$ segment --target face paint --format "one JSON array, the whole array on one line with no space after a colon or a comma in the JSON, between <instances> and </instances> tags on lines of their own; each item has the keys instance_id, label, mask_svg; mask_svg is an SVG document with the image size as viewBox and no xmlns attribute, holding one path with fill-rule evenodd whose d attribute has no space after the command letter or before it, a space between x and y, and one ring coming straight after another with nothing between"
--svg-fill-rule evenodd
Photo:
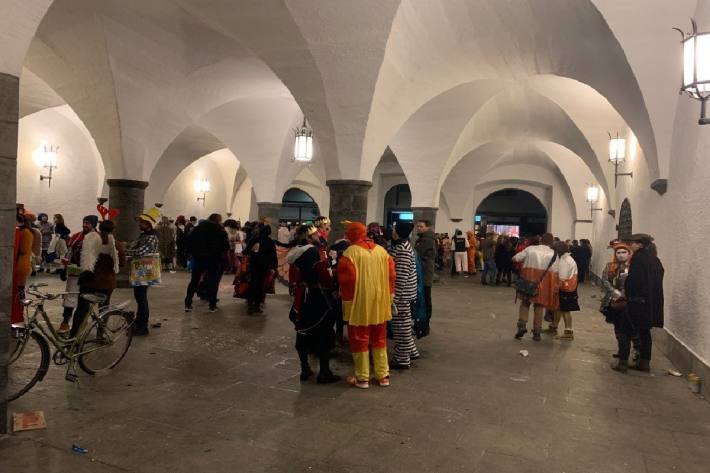
<instances>
[{"instance_id":1,"label":"face paint","mask_svg":"<svg viewBox=\"0 0 710 473\"><path fill-rule=\"evenodd\" d=\"M628 261L629 257L629 253L628 251L624 249L619 249L621 250L617 250L615 254L616 256L617 261L621 262L625 262Z\"/></svg>"}]
</instances>

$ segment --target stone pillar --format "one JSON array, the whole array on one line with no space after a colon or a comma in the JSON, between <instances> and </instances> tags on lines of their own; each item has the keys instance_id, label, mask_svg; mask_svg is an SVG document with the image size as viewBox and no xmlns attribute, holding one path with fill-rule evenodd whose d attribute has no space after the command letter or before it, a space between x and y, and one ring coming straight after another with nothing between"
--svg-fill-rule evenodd
<instances>
[{"instance_id":1,"label":"stone pillar","mask_svg":"<svg viewBox=\"0 0 710 473\"><path fill-rule=\"evenodd\" d=\"M140 233L137 222L134 219L144 211L145 190L149 183L144 181L131 180L125 179L108 179L107 183L109 187L109 196L108 207L120 209L120 213L114 221L115 225L114 235L117 242L130 242L136 239ZM117 281L118 287L129 287L127 270L127 266L123 265L117 277Z\"/></svg>"},{"instance_id":2,"label":"stone pillar","mask_svg":"<svg viewBox=\"0 0 710 473\"><path fill-rule=\"evenodd\" d=\"M328 180L326 183L330 191L330 204L329 217L332 224L332 228L329 239L332 242L343 237L345 229L341 222L344 220L356 221L366 224L368 191L372 185L370 181L350 180Z\"/></svg>"},{"instance_id":3,"label":"stone pillar","mask_svg":"<svg viewBox=\"0 0 710 473\"><path fill-rule=\"evenodd\" d=\"M431 222L431 228L433 231L436 224L436 220L438 208L430 207L411 207L414 214L414 221L415 225L418 220L427 220Z\"/></svg>"},{"instance_id":4,"label":"stone pillar","mask_svg":"<svg viewBox=\"0 0 710 473\"><path fill-rule=\"evenodd\" d=\"M272 231L271 238L276 239L279 226L279 213L282 206L282 203L257 202L258 215L258 219L268 221Z\"/></svg>"},{"instance_id":5,"label":"stone pillar","mask_svg":"<svg viewBox=\"0 0 710 473\"><path fill-rule=\"evenodd\" d=\"M12 257L13 251L16 207L17 152L19 101L19 78L11 75L0 73L0 178L3 184L0 188L0 434L7 433L7 405L4 401L7 394L7 386L8 374L6 368L11 340L10 333L11 290L13 267Z\"/></svg>"}]
</instances>

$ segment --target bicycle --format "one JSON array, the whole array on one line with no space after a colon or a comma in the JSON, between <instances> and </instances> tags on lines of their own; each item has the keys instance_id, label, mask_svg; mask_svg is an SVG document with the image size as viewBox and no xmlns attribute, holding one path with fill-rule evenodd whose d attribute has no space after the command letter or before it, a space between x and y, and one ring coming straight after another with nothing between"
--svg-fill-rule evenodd
<instances>
[{"instance_id":1,"label":"bicycle","mask_svg":"<svg viewBox=\"0 0 710 473\"><path fill-rule=\"evenodd\" d=\"M54 300L65 295L76 295L76 293L66 293L50 294L40 292L38 288L47 286L47 284L30 285L24 293L36 299L25 298L22 302L26 315L24 325L16 324L12 326L12 338L16 342L11 348L7 364L8 378L7 402L13 401L26 393L38 382L42 381L49 370L50 354L50 343L56 349L51 358L57 366L67 364L66 381L75 382L79 379L76 369L77 362L83 371L91 375L100 375L109 372L122 360L131 344L132 336L133 313L125 310L128 302L106 306L97 310L98 306L107 300L105 296L98 294L82 294L78 295L91 303L89 311L79 327L77 335L64 337L58 333L44 309L45 302ZM36 308L30 316L30 307Z\"/></svg>"}]
</instances>

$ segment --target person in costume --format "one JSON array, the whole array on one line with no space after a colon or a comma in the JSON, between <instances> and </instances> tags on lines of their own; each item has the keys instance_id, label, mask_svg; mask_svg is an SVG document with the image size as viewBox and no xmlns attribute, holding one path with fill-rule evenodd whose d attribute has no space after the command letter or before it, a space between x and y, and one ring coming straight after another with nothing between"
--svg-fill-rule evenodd
<instances>
[{"instance_id":1,"label":"person in costume","mask_svg":"<svg viewBox=\"0 0 710 473\"><path fill-rule=\"evenodd\" d=\"M329 218L325 216L320 216L316 218L314 223L315 227L316 227L320 242L319 249L322 259L325 259L327 255L328 241L329 236L331 229L331 222Z\"/></svg>"},{"instance_id":2,"label":"person in costume","mask_svg":"<svg viewBox=\"0 0 710 473\"><path fill-rule=\"evenodd\" d=\"M349 342L355 365L355 374L347 378L348 384L363 389L369 388L369 353L372 352L377 380L380 386L390 386L386 344L387 323L392 317L392 303L395 286L395 276L394 261L384 249L367 237L367 228L361 222L351 222L346 229L346 238L351 244L344 253L338 264L337 271L342 296L344 319L348 324L348 332Z\"/></svg>"},{"instance_id":3,"label":"person in costume","mask_svg":"<svg viewBox=\"0 0 710 473\"><path fill-rule=\"evenodd\" d=\"M626 340L626 334L632 331L626 311L625 281L628 276L629 265L632 255L631 247L624 243L616 242L613 248L613 260L607 264L602 274L601 283L603 293L600 308L600 312L605 316L606 322L613 324L618 347L615 357L619 359L616 363L612 363L612 369L625 373L628 369L628 361L631 350L631 342ZM637 336L631 336L634 348L633 361L638 360L638 343Z\"/></svg>"},{"instance_id":4,"label":"person in costume","mask_svg":"<svg viewBox=\"0 0 710 473\"><path fill-rule=\"evenodd\" d=\"M469 274L477 274L476 262L477 244L477 240L475 236L475 232L469 229L466 233L468 241L467 254L467 265Z\"/></svg>"},{"instance_id":5,"label":"person in costume","mask_svg":"<svg viewBox=\"0 0 710 473\"><path fill-rule=\"evenodd\" d=\"M314 354L319 358L320 366L317 382L322 384L336 382L341 378L331 372L329 365L330 351L334 348L335 335L334 328L336 315L332 293L335 283L335 278L326 261L321 260L318 247L321 239L314 226L299 226L295 234L297 246L288 251L287 261L290 266L289 276L294 298L289 317L293 323L297 334L295 347L298 353L301 366L300 380L305 381L313 375L308 358L310 354Z\"/></svg>"},{"instance_id":6,"label":"person in costume","mask_svg":"<svg viewBox=\"0 0 710 473\"><path fill-rule=\"evenodd\" d=\"M651 236L646 234L635 234L627 238L633 253L624 287L626 299L626 312L629 323L623 330L624 351L619 353L619 364L623 363L628 355L628 342L634 335L638 333L640 358L637 363L631 364L629 368L649 373L652 350L651 328L662 328L664 324L664 298L663 287L664 269L656 254L656 249Z\"/></svg>"},{"instance_id":7,"label":"person in costume","mask_svg":"<svg viewBox=\"0 0 710 473\"><path fill-rule=\"evenodd\" d=\"M129 257L141 257L158 253L159 247L159 239L154 227L157 224L160 217L160 211L156 208L152 208L147 210L136 218L141 233L137 240L130 243L125 251L125 255ZM133 330L134 335L142 336L149 334L148 325L150 315L148 297L148 285L134 286L134 297L137 304L137 310L135 324Z\"/></svg>"},{"instance_id":8,"label":"person in costume","mask_svg":"<svg viewBox=\"0 0 710 473\"><path fill-rule=\"evenodd\" d=\"M569 251L569 244L559 241L554 243L553 248L557 255L558 260L559 294L559 309L554 311L553 319L545 333L556 334L560 320L564 321L565 329L563 334L557 338L570 341L574 339L572 327L572 317L571 312L579 311L578 296L577 290L578 282L578 270L576 264Z\"/></svg>"},{"instance_id":9,"label":"person in costume","mask_svg":"<svg viewBox=\"0 0 710 473\"><path fill-rule=\"evenodd\" d=\"M514 256L513 260L522 263L521 278L531 282L538 283L536 295L531 297L521 292L516 293L521 300L515 338L520 339L528 332L527 327L530 306L533 305L534 316L533 325L533 341L540 341L543 321L543 311L547 309L553 311L557 309L559 304L559 281L557 256L551 246L555 240L552 234L547 233L542 236L540 244L532 245Z\"/></svg>"},{"instance_id":10,"label":"person in costume","mask_svg":"<svg viewBox=\"0 0 710 473\"><path fill-rule=\"evenodd\" d=\"M390 367L394 369L409 369L411 361L420 357L414 339L412 312L412 304L417 300L417 277L416 256L408 239L413 229L413 224L409 222L399 221L393 230L393 242L390 252L394 259L396 277L395 284L394 303L396 310L392 317L392 329L394 341L394 349Z\"/></svg>"},{"instance_id":11,"label":"person in costume","mask_svg":"<svg viewBox=\"0 0 710 473\"><path fill-rule=\"evenodd\" d=\"M85 236L82 246L80 260L80 265L81 272L79 280L79 290L81 294L103 294L107 299L100 305L104 306L110 303L111 295L117 284L116 275L119 271L119 260L114 238L112 234L114 229L114 223L109 220L104 220L98 226L99 232L92 231ZM73 318L70 336L74 337L78 334L82 323L90 309L91 303L80 297Z\"/></svg>"},{"instance_id":12,"label":"person in costume","mask_svg":"<svg viewBox=\"0 0 710 473\"><path fill-rule=\"evenodd\" d=\"M30 223L27 216L34 217L28 212L23 213L19 212L16 215L16 225L14 243L14 251L12 289L11 324L18 324L23 322L23 312L21 301L24 297L24 291L28 278L32 271L32 248L34 240L34 236L30 228Z\"/></svg>"},{"instance_id":13,"label":"person in costume","mask_svg":"<svg viewBox=\"0 0 710 473\"><path fill-rule=\"evenodd\" d=\"M68 292L63 297L63 320L59 328L58 333L65 334L69 332L71 328L69 324L72 318L75 309L78 305L79 301L79 279L82 249L84 240L89 233L95 232L98 225L98 217L94 215L86 215L82 221L82 230L71 236L68 243L68 253L63 262L65 267L66 281L66 287L65 292Z\"/></svg>"}]
</instances>

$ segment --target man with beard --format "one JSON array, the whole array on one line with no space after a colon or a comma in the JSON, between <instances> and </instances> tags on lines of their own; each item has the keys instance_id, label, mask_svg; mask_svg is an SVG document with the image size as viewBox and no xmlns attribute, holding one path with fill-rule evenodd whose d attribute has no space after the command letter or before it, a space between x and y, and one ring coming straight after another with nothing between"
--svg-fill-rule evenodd
<instances>
[{"instance_id":1,"label":"man with beard","mask_svg":"<svg viewBox=\"0 0 710 473\"><path fill-rule=\"evenodd\" d=\"M303 225L297 228L295 236L297 246L288 252L287 261L290 266L290 283L293 288L294 300L289 316L297 331L295 347L298 353L301 366L300 380L305 381L313 375L308 358L309 354L314 354L319 358L320 366L317 382L323 384L336 382L341 378L331 372L329 365L330 352L333 348L335 338L334 327L336 314L332 292L335 282L327 260L321 260L319 250L320 238L315 227Z\"/></svg>"}]
</instances>

